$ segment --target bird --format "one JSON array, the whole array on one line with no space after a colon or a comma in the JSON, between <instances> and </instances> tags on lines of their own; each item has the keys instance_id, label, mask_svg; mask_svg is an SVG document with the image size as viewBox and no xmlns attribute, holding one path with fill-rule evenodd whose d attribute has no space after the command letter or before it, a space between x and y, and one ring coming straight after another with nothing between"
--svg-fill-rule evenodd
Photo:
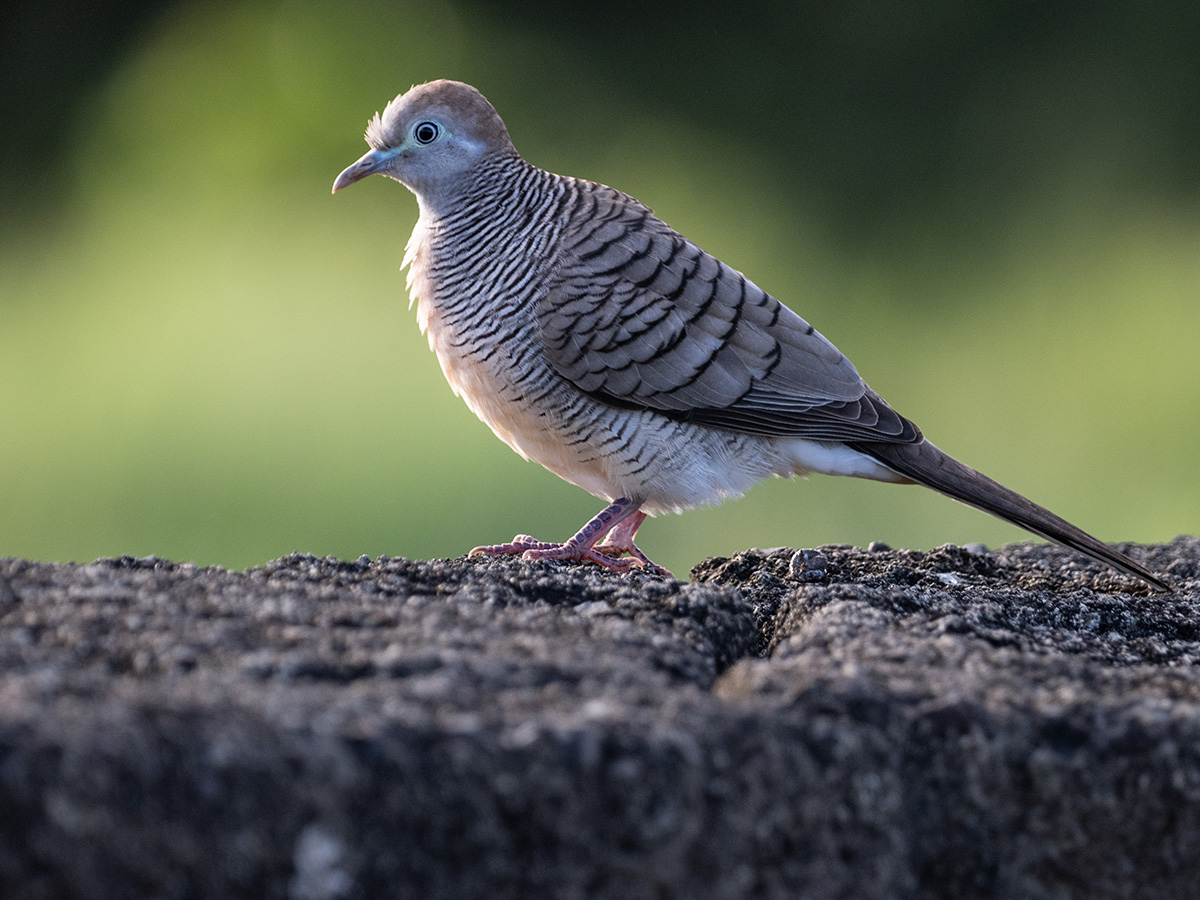
<instances>
[{"instance_id":1,"label":"bird","mask_svg":"<svg viewBox=\"0 0 1200 900\"><path fill-rule=\"evenodd\" d=\"M374 173L399 181L415 195L420 213L402 259L417 320L454 393L513 450L609 504L564 543L546 542L521 533L506 543L475 547L471 555L521 554L527 559L584 560L623 574L636 568L667 575L633 541L645 518L736 498L765 477L820 473L926 486L1074 550L1167 592L1172 587L1136 560L943 452L869 387L849 359L802 317L742 274L677 232L637 199L601 183L549 173L524 159L515 148L503 119L477 88L444 78L418 85L397 96L369 121L365 138L370 150L336 176L334 194Z\"/></svg>"}]
</instances>

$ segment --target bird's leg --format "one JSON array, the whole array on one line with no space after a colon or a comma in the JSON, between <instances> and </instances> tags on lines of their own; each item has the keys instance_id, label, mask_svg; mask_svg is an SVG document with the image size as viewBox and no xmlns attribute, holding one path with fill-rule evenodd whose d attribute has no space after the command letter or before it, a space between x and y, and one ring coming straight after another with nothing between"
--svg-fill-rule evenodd
<instances>
[{"instance_id":1,"label":"bird's leg","mask_svg":"<svg viewBox=\"0 0 1200 900\"><path fill-rule=\"evenodd\" d=\"M624 498L618 498L581 528L572 538L561 544L538 541L527 535L518 535L510 543L473 548L469 554L499 555L520 553L526 558L590 561L614 571L625 573L636 565L647 566L658 572L670 574L650 561L633 543L633 536L645 517L639 510L640 503ZM624 553L631 553L632 559L617 558ZM603 544L597 545L607 534L608 538Z\"/></svg>"},{"instance_id":2,"label":"bird's leg","mask_svg":"<svg viewBox=\"0 0 1200 900\"><path fill-rule=\"evenodd\" d=\"M643 566L666 576L674 577L670 571L652 561L634 542L634 536L647 515L639 510L618 523L610 532L604 541L595 546L595 550L611 557L619 557L626 553L641 562Z\"/></svg>"}]
</instances>

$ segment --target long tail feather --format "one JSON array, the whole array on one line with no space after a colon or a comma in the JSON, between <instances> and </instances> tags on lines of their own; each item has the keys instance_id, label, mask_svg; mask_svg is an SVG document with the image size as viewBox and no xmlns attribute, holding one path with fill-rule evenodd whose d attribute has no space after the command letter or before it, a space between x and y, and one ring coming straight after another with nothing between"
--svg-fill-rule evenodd
<instances>
[{"instance_id":1,"label":"long tail feather","mask_svg":"<svg viewBox=\"0 0 1200 900\"><path fill-rule=\"evenodd\" d=\"M915 443L886 443L856 442L849 445L911 480L996 516L1036 534L1078 551L1117 570L1141 579L1162 591L1173 592L1172 587L1139 563L1042 507L953 458L926 440Z\"/></svg>"}]
</instances>

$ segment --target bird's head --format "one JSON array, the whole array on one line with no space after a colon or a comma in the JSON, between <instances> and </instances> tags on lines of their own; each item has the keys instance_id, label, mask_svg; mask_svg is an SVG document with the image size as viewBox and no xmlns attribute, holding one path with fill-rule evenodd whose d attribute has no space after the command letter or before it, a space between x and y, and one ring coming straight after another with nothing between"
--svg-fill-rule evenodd
<instances>
[{"instance_id":1,"label":"bird's head","mask_svg":"<svg viewBox=\"0 0 1200 900\"><path fill-rule=\"evenodd\" d=\"M332 189L334 193L372 174L379 173L403 183L424 200L435 200L440 193L454 190L481 161L495 154L515 154L506 126L487 99L471 85L448 80L439 80L416 86L398 96L370 121L365 138L372 149L338 175Z\"/></svg>"}]
</instances>

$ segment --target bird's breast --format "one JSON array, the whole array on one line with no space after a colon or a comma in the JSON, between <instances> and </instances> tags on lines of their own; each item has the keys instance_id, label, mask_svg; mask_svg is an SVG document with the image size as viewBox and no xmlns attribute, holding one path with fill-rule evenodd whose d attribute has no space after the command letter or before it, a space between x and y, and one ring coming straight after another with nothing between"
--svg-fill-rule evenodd
<instances>
[{"instance_id":1,"label":"bird's breast","mask_svg":"<svg viewBox=\"0 0 1200 900\"><path fill-rule=\"evenodd\" d=\"M615 498L608 463L571 438L572 403L578 396L551 367L542 351L534 311L538 278L524 267L539 256L515 255L509 264L495 249L462 247L451 242L440 243L436 229L419 220L406 254L409 289L416 304L418 325L425 334L450 387L493 432L524 458L530 459L596 495Z\"/></svg>"},{"instance_id":2,"label":"bird's breast","mask_svg":"<svg viewBox=\"0 0 1200 900\"><path fill-rule=\"evenodd\" d=\"M648 409L618 408L595 399L555 370L544 351L535 308L547 282L544 273L530 267L546 264L548 253L518 252L506 255L501 248L468 246L448 240L433 227L420 221L406 252L409 287L417 308L417 319L454 393L513 450L596 496L609 500L622 496L640 499L646 512L677 510L736 496L767 475L827 469L821 459L811 465L807 456L824 451L816 443L800 441L795 449L767 439L682 422Z\"/></svg>"}]
</instances>

